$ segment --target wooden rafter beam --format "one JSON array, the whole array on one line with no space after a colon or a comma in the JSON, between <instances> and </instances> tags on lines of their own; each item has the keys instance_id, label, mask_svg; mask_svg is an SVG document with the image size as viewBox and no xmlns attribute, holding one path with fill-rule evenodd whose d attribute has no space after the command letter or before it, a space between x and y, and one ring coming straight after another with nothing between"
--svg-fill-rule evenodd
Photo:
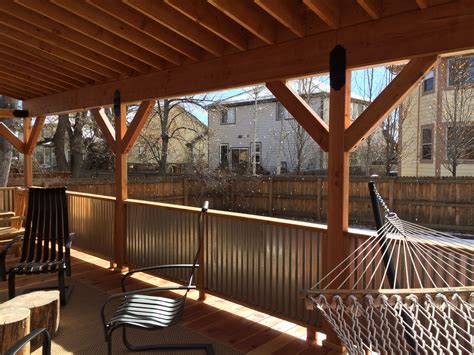
<instances>
[{"instance_id":1,"label":"wooden rafter beam","mask_svg":"<svg viewBox=\"0 0 474 355\"><path fill-rule=\"evenodd\" d=\"M410 93L412 88L419 84L425 75L438 63L438 56L429 56L412 59L396 77L395 77L379 95L354 122L350 125L345 134L344 141L345 151L352 151L376 129L380 122L384 120L389 113L403 101L406 96Z\"/></svg>"},{"instance_id":2,"label":"wooden rafter beam","mask_svg":"<svg viewBox=\"0 0 474 355\"><path fill-rule=\"evenodd\" d=\"M124 137L122 143L122 153L127 153L131 150L139 135L143 127L150 115L153 109L155 102L154 100L146 100L141 103L138 110L135 115L131 123L127 129Z\"/></svg>"},{"instance_id":3,"label":"wooden rafter beam","mask_svg":"<svg viewBox=\"0 0 474 355\"><path fill-rule=\"evenodd\" d=\"M319 117L304 99L295 91L284 82L282 81L266 82L267 87L274 95L285 107L305 130L324 151L328 152L329 136L328 126L321 117Z\"/></svg>"},{"instance_id":4,"label":"wooden rafter beam","mask_svg":"<svg viewBox=\"0 0 474 355\"><path fill-rule=\"evenodd\" d=\"M0 118L21 118L28 117L28 111L15 109L7 109L1 108L0 111Z\"/></svg>"},{"instance_id":5,"label":"wooden rafter beam","mask_svg":"<svg viewBox=\"0 0 474 355\"><path fill-rule=\"evenodd\" d=\"M303 3L310 9L330 27L336 30L339 26L340 20L340 12L339 1L335 0L303 0Z\"/></svg>"},{"instance_id":6,"label":"wooden rafter beam","mask_svg":"<svg viewBox=\"0 0 474 355\"><path fill-rule=\"evenodd\" d=\"M151 99L181 96L259 83L325 73L329 71L328 64L329 53L336 44L342 44L348 51L347 68L353 69L402 60L409 58L474 49L474 37L465 35L471 33L474 20L474 2L470 0L459 0L442 5L430 7L422 12L415 10L348 27L295 39L274 45L261 47L196 63L185 64L179 67L117 81L86 87L44 97L25 100L23 107L29 110L31 115L36 115L75 111L97 107L110 106L115 90L120 90L123 102L128 103Z\"/></svg>"},{"instance_id":7,"label":"wooden rafter beam","mask_svg":"<svg viewBox=\"0 0 474 355\"><path fill-rule=\"evenodd\" d=\"M222 16L219 11L204 0L189 0L185 1L177 0L164 0L167 4L183 14L232 45L241 50L247 50L247 37L243 28L231 20Z\"/></svg>"},{"instance_id":8,"label":"wooden rafter beam","mask_svg":"<svg viewBox=\"0 0 474 355\"><path fill-rule=\"evenodd\" d=\"M2 136L10 142L19 152L24 153L26 148L24 143L2 122L0 122L0 135Z\"/></svg>"},{"instance_id":9,"label":"wooden rafter beam","mask_svg":"<svg viewBox=\"0 0 474 355\"><path fill-rule=\"evenodd\" d=\"M108 144L112 151L116 151L114 149L116 141L115 134L115 130L107 116L104 109L93 108L91 111L98 125Z\"/></svg>"},{"instance_id":10,"label":"wooden rafter beam","mask_svg":"<svg viewBox=\"0 0 474 355\"><path fill-rule=\"evenodd\" d=\"M429 0L416 0L416 2L420 9L424 9L428 8L429 4Z\"/></svg>"},{"instance_id":11,"label":"wooden rafter beam","mask_svg":"<svg viewBox=\"0 0 474 355\"><path fill-rule=\"evenodd\" d=\"M254 35L266 43L271 44L275 43L276 37L276 24L272 18L251 3L245 1L225 0L208 0L209 3L245 28Z\"/></svg>"},{"instance_id":12,"label":"wooden rafter beam","mask_svg":"<svg viewBox=\"0 0 474 355\"><path fill-rule=\"evenodd\" d=\"M30 135L26 144L25 150L25 154L31 155L33 152L37 144L38 139L41 133L41 131L45 121L45 116L37 116Z\"/></svg>"},{"instance_id":13,"label":"wooden rafter beam","mask_svg":"<svg viewBox=\"0 0 474 355\"><path fill-rule=\"evenodd\" d=\"M357 0L358 3L372 19L377 19L381 18L382 14L382 4L383 6L382 0Z\"/></svg>"},{"instance_id":14,"label":"wooden rafter beam","mask_svg":"<svg viewBox=\"0 0 474 355\"><path fill-rule=\"evenodd\" d=\"M292 0L281 0L277 1L269 0L255 0L255 3L263 9L274 18L283 25L299 37L303 37L306 33L306 27L304 14L302 13L300 4Z\"/></svg>"},{"instance_id":15,"label":"wooden rafter beam","mask_svg":"<svg viewBox=\"0 0 474 355\"><path fill-rule=\"evenodd\" d=\"M222 55L224 50L224 43L221 39L202 28L185 16L175 10L161 1L149 0L124 0L127 4L139 11L144 15L160 23L167 28L176 32L181 36L203 48L207 51L217 56Z\"/></svg>"}]
</instances>

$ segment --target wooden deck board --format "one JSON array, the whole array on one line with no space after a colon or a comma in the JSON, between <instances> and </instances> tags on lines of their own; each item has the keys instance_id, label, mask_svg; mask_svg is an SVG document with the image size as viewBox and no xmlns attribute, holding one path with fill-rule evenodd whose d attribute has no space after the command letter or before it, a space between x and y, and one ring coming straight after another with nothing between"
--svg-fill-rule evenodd
<instances>
[{"instance_id":1,"label":"wooden deck board","mask_svg":"<svg viewBox=\"0 0 474 355\"><path fill-rule=\"evenodd\" d=\"M246 353L254 354L318 354L323 350L314 343L309 343L300 338L305 332L305 328L269 315L217 297L209 295L205 301L198 301L198 291L191 291L188 295L188 301L184 315L182 325ZM109 262L77 250L72 250L72 270L73 278L109 294L121 292L120 284L122 275L109 269ZM145 287L172 285L172 283L149 274L139 273L127 281L127 289L132 290ZM56 281L56 274L44 275L18 276L16 281L17 287L29 286L35 287L41 284ZM10 254L7 258L7 266L15 262L16 258ZM7 290L7 283L3 281L0 285L0 292Z\"/></svg>"}]
</instances>

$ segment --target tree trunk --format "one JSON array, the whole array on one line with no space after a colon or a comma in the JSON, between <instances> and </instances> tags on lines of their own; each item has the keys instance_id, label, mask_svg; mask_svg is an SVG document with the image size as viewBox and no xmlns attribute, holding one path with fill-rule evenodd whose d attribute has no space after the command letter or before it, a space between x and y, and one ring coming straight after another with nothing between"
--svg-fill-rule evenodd
<instances>
[{"instance_id":1,"label":"tree trunk","mask_svg":"<svg viewBox=\"0 0 474 355\"><path fill-rule=\"evenodd\" d=\"M165 176L167 172L166 170L167 164L168 153L169 141L169 137L163 133L162 138L162 152L161 157L159 162L160 174L160 175Z\"/></svg>"},{"instance_id":2,"label":"tree trunk","mask_svg":"<svg viewBox=\"0 0 474 355\"><path fill-rule=\"evenodd\" d=\"M69 169L68 162L66 156L65 150L66 134L71 127L68 114L63 114L58 116L58 124L55 133L53 137L54 149L56 160L57 169L60 171L68 171Z\"/></svg>"},{"instance_id":3,"label":"tree trunk","mask_svg":"<svg viewBox=\"0 0 474 355\"><path fill-rule=\"evenodd\" d=\"M163 100L163 106L160 119L161 119L161 125L162 147L162 152L161 157L159 163L160 172L159 172L161 176L165 176L167 172L166 170L167 164L168 153L169 143L169 125L168 127L169 120L170 108L170 104L169 100Z\"/></svg>"},{"instance_id":4,"label":"tree trunk","mask_svg":"<svg viewBox=\"0 0 474 355\"><path fill-rule=\"evenodd\" d=\"M86 117L86 112L77 113L76 117L71 142L71 170L73 178L78 178L80 175L81 168L83 157L83 128L85 123Z\"/></svg>"},{"instance_id":5,"label":"tree trunk","mask_svg":"<svg viewBox=\"0 0 474 355\"><path fill-rule=\"evenodd\" d=\"M10 171L12 155L12 146L5 138L0 136L0 187L3 187L7 186L9 173ZM14 109L18 108L18 101L14 99L4 96L0 96L0 108L7 108ZM13 126L13 119L0 119L0 122L3 122L7 127L12 128Z\"/></svg>"}]
</instances>

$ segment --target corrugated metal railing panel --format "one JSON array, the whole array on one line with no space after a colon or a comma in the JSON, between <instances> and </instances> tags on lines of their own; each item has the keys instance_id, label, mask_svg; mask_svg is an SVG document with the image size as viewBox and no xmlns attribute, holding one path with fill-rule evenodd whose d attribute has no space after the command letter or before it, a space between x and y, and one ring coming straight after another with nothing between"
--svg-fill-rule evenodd
<instances>
[{"instance_id":1,"label":"corrugated metal railing panel","mask_svg":"<svg viewBox=\"0 0 474 355\"><path fill-rule=\"evenodd\" d=\"M174 209L172 210L151 206L132 204L127 203L127 264L134 267L142 267L167 264L188 263L192 263L196 251L198 239L197 230L197 213L183 210ZM161 275L175 279L182 280L186 278L188 271L178 271L172 270Z\"/></svg>"},{"instance_id":2,"label":"corrugated metal railing panel","mask_svg":"<svg viewBox=\"0 0 474 355\"><path fill-rule=\"evenodd\" d=\"M299 294L301 290L312 287L319 279L321 270L321 262L320 251L324 231L264 223L260 221L231 218L219 216L208 216L205 272L207 289L226 296L232 298L293 320L319 326L319 320L314 312L306 311L304 301Z\"/></svg>"},{"instance_id":3,"label":"corrugated metal railing panel","mask_svg":"<svg viewBox=\"0 0 474 355\"><path fill-rule=\"evenodd\" d=\"M93 195L81 195L72 193L68 193L68 208L70 225L69 226L70 231L75 233L75 237L72 245L92 254L112 260L113 258L114 199L105 199L101 196L94 197Z\"/></svg>"},{"instance_id":4,"label":"corrugated metal railing panel","mask_svg":"<svg viewBox=\"0 0 474 355\"><path fill-rule=\"evenodd\" d=\"M14 192L16 188L14 187L8 187L4 188L0 188L0 212L3 211L13 211L14 209L14 201L13 203L14 197Z\"/></svg>"}]
</instances>

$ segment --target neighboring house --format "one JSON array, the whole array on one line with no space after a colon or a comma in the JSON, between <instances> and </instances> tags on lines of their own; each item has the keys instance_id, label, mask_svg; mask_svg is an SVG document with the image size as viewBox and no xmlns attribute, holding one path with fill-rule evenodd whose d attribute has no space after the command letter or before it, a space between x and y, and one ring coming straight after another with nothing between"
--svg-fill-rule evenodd
<instances>
[{"instance_id":1,"label":"neighboring house","mask_svg":"<svg viewBox=\"0 0 474 355\"><path fill-rule=\"evenodd\" d=\"M185 172L194 167L207 168L207 152L208 141L207 126L180 105L176 105L171 109L169 114L168 133L170 138L168 147L167 168L167 172L172 173L180 173ZM143 128L137 141L128 156L128 165L134 170L157 170L163 153L163 146L161 124L160 116L154 111Z\"/></svg>"},{"instance_id":2,"label":"neighboring house","mask_svg":"<svg viewBox=\"0 0 474 355\"><path fill-rule=\"evenodd\" d=\"M414 149L408 149L406 154L401 156L399 167L399 173L403 176L474 176L474 55L461 57L443 58L439 65L427 75L417 90L409 97L410 105L407 116L403 123L401 141L402 146L412 145Z\"/></svg>"},{"instance_id":3,"label":"neighboring house","mask_svg":"<svg viewBox=\"0 0 474 355\"><path fill-rule=\"evenodd\" d=\"M227 168L233 171L251 173L254 160L257 174L268 173L273 174L291 172L319 171L327 168L327 158L320 148L289 113L265 87L257 92L251 89L208 107L209 116L209 167L211 171L217 168ZM319 90L305 99L313 109L324 121L328 122L329 108L329 90ZM359 98L352 98L352 116L357 117L369 103ZM355 156L351 158L351 165L358 165ZM329 88L322 83L319 87Z\"/></svg>"}]
</instances>

